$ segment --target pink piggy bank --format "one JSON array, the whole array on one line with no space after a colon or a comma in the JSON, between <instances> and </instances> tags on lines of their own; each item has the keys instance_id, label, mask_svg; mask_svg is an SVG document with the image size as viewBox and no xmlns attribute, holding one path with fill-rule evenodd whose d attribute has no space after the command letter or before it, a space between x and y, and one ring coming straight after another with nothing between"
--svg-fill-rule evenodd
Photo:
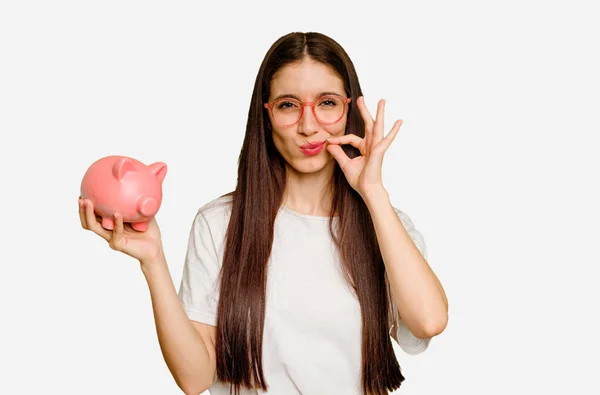
<instances>
[{"instance_id":1,"label":"pink piggy bank","mask_svg":"<svg viewBox=\"0 0 600 395\"><path fill-rule=\"evenodd\" d=\"M123 222L130 223L133 228L138 231L147 231L148 221L154 217L158 211L162 202L162 184L168 168L165 163L157 162L148 166L132 158L121 156L107 156L96 161L87 170L82 180L81 187L81 197L92 200L96 214L102 217L102 227L109 230L114 229L114 213L119 212L123 218Z\"/></svg>"}]
</instances>

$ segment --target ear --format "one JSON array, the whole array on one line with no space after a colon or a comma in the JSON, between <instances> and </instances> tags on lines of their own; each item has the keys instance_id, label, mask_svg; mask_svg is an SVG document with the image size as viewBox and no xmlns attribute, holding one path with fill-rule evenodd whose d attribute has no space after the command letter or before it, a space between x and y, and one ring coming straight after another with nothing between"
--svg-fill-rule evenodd
<instances>
[{"instance_id":1,"label":"ear","mask_svg":"<svg viewBox=\"0 0 600 395\"><path fill-rule=\"evenodd\" d=\"M112 168L112 172L114 176L118 181L122 180L127 172L131 171L135 171L135 163L131 158L123 157L117 160L114 164Z\"/></svg>"},{"instance_id":2,"label":"ear","mask_svg":"<svg viewBox=\"0 0 600 395\"><path fill-rule=\"evenodd\" d=\"M161 162L158 162L154 163L149 166L150 168L151 173L155 175L161 183L163 181L166 175L167 171L167 166L165 163Z\"/></svg>"}]
</instances>

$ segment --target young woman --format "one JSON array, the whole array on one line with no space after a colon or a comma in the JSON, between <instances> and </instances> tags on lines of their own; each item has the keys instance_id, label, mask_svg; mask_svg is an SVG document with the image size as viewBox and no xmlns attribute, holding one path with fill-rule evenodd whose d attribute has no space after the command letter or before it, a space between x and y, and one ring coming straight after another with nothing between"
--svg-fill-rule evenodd
<instances>
[{"instance_id":1,"label":"young woman","mask_svg":"<svg viewBox=\"0 0 600 395\"><path fill-rule=\"evenodd\" d=\"M98 224L91 202L79 201L82 226L101 235L112 247L139 260L150 290L159 341L167 365L180 388L187 394L199 394L208 389L212 395L235 393L250 394L384 394L399 387L404 379L392 347L390 334L407 354L424 352L431 338L442 332L447 324L447 302L444 290L427 263L425 242L408 215L392 206L380 176L383 156L402 124L399 120L384 137L384 101L379 101L375 120L366 108L354 66L344 49L332 39L319 33L292 33L279 38L267 52L256 79L239 164L237 189L202 206L193 220L180 290L176 293L162 248L160 232L155 220L143 234L124 225L118 212L112 232Z\"/></svg>"}]
</instances>

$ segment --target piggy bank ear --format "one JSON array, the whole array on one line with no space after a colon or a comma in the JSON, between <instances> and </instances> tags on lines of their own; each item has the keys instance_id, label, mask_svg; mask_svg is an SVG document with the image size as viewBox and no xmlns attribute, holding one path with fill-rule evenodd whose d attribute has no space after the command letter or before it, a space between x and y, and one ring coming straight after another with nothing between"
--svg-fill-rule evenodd
<instances>
[{"instance_id":1,"label":"piggy bank ear","mask_svg":"<svg viewBox=\"0 0 600 395\"><path fill-rule=\"evenodd\" d=\"M112 170L114 176L118 181L122 180L126 173L130 171L135 171L135 165L133 161L129 158L124 157L118 159L114 164Z\"/></svg>"},{"instance_id":2,"label":"piggy bank ear","mask_svg":"<svg viewBox=\"0 0 600 395\"><path fill-rule=\"evenodd\" d=\"M154 163L149 166L150 168L151 173L155 175L158 179L160 183L163 181L166 175L167 171L167 166L165 163L161 162L158 162Z\"/></svg>"}]
</instances>

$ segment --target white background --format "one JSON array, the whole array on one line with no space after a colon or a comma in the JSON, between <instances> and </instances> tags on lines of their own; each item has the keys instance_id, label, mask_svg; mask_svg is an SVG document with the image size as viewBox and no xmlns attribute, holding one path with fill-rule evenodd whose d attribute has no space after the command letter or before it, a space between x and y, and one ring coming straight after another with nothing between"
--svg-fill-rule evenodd
<instances>
[{"instance_id":1,"label":"white background","mask_svg":"<svg viewBox=\"0 0 600 395\"><path fill-rule=\"evenodd\" d=\"M428 242L429 262L447 290L450 307L450 324L423 355L397 354L407 380L398 394L598 394L598 305L599 224L598 151L600 95L598 48L599 24L591 2L475 1L400 2L298 1L277 2L123 1L3 1L0 6L0 159L1 163L0 386L1 394L181 394L164 363L157 340L147 285L136 261L111 249L101 238L80 228L77 205L81 177L93 160L112 154L131 156L148 164L159 160L168 163L163 205L157 217L175 286L179 286L189 228L198 207L235 187L237 165L254 80L263 57L272 42L290 31L319 31L333 37L348 51L356 66L369 108L374 111L378 99L386 98L386 131L398 117L405 121L384 162L384 181L394 205L407 213Z\"/></svg>"}]
</instances>

